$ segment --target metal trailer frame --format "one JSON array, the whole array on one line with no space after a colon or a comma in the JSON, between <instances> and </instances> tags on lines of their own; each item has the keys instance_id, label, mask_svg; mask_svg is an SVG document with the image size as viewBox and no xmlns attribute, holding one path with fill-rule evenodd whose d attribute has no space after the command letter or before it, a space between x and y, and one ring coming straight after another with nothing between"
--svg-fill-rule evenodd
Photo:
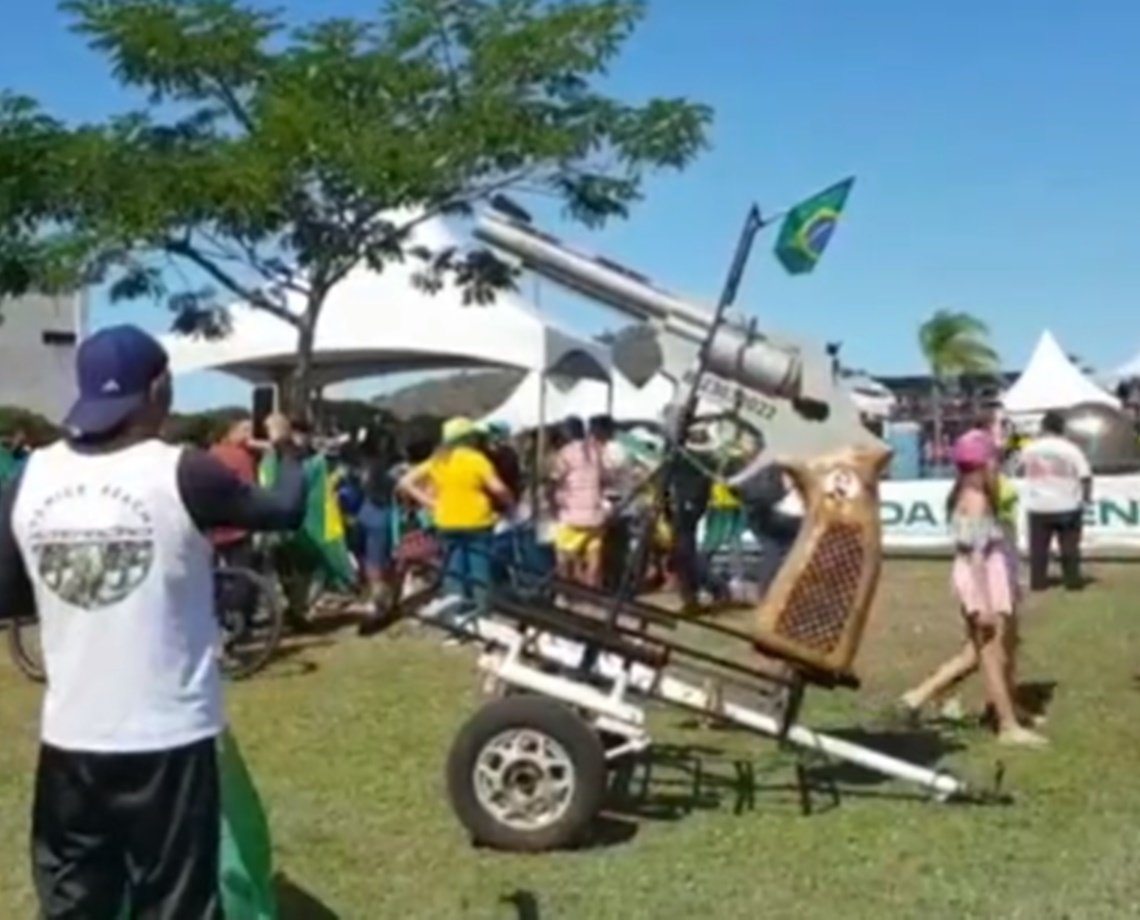
<instances>
[{"instance_id":1,"label":"metal trailer frame","mask_svg":"<svg viewBox=\"0 0 1140 920\"><path fill-rule=\"evenodd\" d=\"M948 771L923 766L811 728L796 721L805 687L795 670L787 680L707 653L702 661L692 662L692 648L644 632L644 624L627 628L626 637L616 636L608 622L567 610L505 597L493 599L490 613L478 614L456 595L438 597L415 612L420 621L482 646L477 668L485 675L484 689L494 697L472 716L460 735L507 694L523 694L557 703L603 741L605 771L616 767L628 757L647 751L654 743L647 722L647 706L654 702L676 707L786 745L801 757L795 769L803 813L813 810L806 760L843 761L891 779L917 786L937 802L966 801L989 803L1009 801L1000 791L1004 768L998 764L993 791L983 791ZM465 794L455 788L477 765L472 761L457 766L454 747L449 768L453 808L476 840L501 849L544 850L571 843L585 829L580 826L544 834L560 816L485 833L489 821L509 822L502 814L471 819L473 804L456 801ZM725 700L721 687L737 679L725 667L751 672L752 688L760 698L760 685L785 687L782 712ZM709 661L718 675L703 686L676 675L679 668L699 671ZM502 763L499 779L520 765L535 766L536 741L530 751L516 750L518 764ZM595 818L605 790L591 790L593 813L579 816L579 826ZM530 772L531 796L542 794L541 765ZM664 619L676 616L644 604L635 605L642 614L656 610ZM545 737L541 725L519 726L541 740ZM714 624L696 624L731 633L731 629ZM838 800L838 789L831 783L831 796ZM483 811L494 810L484 799Z\"/></svg>"}]
</instances>

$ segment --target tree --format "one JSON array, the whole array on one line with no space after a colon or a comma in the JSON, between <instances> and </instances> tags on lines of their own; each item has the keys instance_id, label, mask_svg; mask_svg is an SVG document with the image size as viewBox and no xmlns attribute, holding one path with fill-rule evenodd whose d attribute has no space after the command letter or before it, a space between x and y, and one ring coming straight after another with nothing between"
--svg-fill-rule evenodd
<instances>
[{"instance_id":1,"label":"tree","mask_svg":"<svg viewBox=\"0 0 1140 920\"><path fill-rule=\"evenodd\" d=\"M40 111L35 102L25 97L0 92L0 296L21 296L34 287L50 294L74 284L73 267L78 255L78 239L54 226L54 203L59 200L56 181L62 165L57 156L67 135L60 125Z\"/></svg>"},{"instance_id":2,"label":"tree","mask_svg":"<svg viewBox=\"0 0 1140 920\"><path fill-rule=\"evenodd\" d=\"M115 299L154 298L168 303L176 332L217 337L228 332L227 302L241 301L296 329L297 359L288 394L295 410L308 408L315 332L330 290L358 263L380 271L388 261L422 259L421 284L432 291L450 274L478 304L512 282L513 270L482 249L427 252L409 242L415 225L434 216L468 216L473 206L507 190L551 196L571 218L591 226L628 213L651 170L684 168L704 147L711 112L681 99L651 99L637 106L609 97L594 87L644 14L642 0L392 0L374 21L332 18L295 25L247 0L67 0L60 5L125 88L141 92L147 104L99 124L70 126L52 119L28 101L10 98L0 112L0 164L11 162L13 176L35 175L31 195L0 214L0 253L33 285L49 267L57 282L63 253L75 284L106 279Z\"/></svg>"},{"instance_id":3,"label":"tree","mask_svg":"<svg viewBox=\"0 0 1140 920\"><path fill-rule=\"evenodd\" d=\"M919 345L932 377L932 400L935 444L940 444L942 439L943 401L947 388L963 374L992 374L998 371L1000 365L997 353L988 342L989 328L982 320L967 312L939 309L918 330Z\"/></svg>"}]
</instances>

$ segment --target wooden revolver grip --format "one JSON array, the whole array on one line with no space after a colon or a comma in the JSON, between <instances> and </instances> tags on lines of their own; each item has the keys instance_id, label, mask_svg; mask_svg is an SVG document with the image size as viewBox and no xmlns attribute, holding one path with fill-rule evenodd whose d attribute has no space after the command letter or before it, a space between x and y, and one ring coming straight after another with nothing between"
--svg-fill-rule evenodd
<instances>
[{"instance_id":1,"label":"wooden revolver grip","mask_svg":"<svg viewBox=\"0 0 1140 920\"><path fill-rule=\"evenodd\" d=\"M878 581L882 559L879 490L879 477L891 453L885 449L845 449L802 463L790 463L783 465L801 493L805 514L798 537L757 611L757 646L765 653L782 658L794 666L836 678L850 678Z\"/></svg>"}]
</instances>

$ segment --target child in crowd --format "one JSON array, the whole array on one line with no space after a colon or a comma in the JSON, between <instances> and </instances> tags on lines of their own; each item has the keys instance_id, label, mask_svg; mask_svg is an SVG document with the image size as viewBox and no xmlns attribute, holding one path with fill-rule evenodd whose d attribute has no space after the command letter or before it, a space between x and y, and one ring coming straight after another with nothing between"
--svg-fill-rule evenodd
<instances>
[{"instance_id":1,"label":"child in crowd","mask_svg":"<svg viewBox=\"0 0 1140 920\"><path fill-rule=\"evenodd\" d=\"M994 713L999 740L1004 743L1033 746L1043 746L1047 741L1024 725L1015 708L1009 636L1016 610L1017 591L999 516L1000 500L995 465L995 446L988 433L974 430L961 437L954 445L952 456L958 474L948 500L948 512L956 549L952 572L952 586L965 622L967 641L962 650L943 665L925 682L903 696L902 707L914 715L930 702L940 698L980 667L986 689L986 697Z\"/></svg>"}]
</instances>

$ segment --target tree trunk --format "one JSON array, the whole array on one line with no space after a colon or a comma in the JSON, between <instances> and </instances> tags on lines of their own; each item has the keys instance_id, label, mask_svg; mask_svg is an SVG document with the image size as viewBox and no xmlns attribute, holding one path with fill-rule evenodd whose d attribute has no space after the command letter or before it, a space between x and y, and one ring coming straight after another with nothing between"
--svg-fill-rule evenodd
<instances>
[{"instance_id":1,"label":"tree trunk","mask_svg":"<svg viewBox=\"0 0 1140 920\"><path fill-rule=\"evenodd\" d=\"M306 316L298 330L297 349L293 371L285 384L285 388L281 395L283 411L291 418L298 419L311 423L313 418L312 391L312 376L313 354L315 342L315 323Z\"/></svg>"},{"instance_id":2,"label":"tree trunk","mask_svg":"<svg viewBox=\"0 0 1140 920\"><path fill-rule=\"evenodd\" d=\"M931 453L932 459L937 465L942 463L943 409L943 389L941 380L935 376L932 381L932 402L931 406L933 426L933 449Z\"/></svg>"}]
</instances>

